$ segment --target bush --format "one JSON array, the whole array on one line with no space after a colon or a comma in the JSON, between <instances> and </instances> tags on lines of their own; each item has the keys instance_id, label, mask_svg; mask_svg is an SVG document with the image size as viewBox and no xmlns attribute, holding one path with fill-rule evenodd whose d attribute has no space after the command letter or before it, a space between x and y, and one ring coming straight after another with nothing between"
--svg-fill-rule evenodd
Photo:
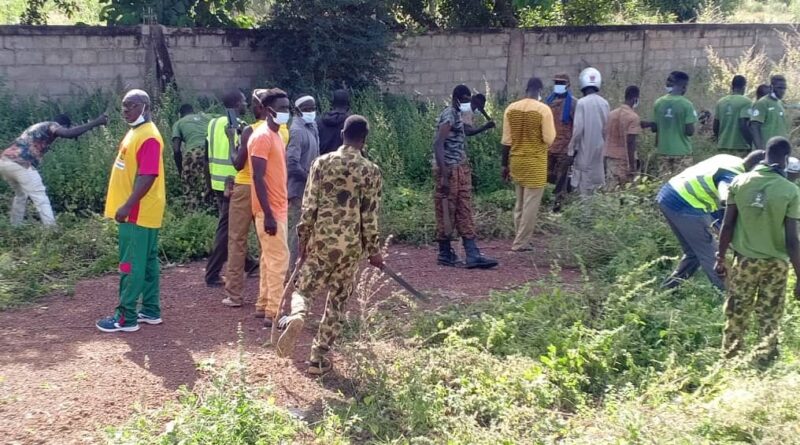
<instances>
[{"instance_id":1,"label":"bush","mask_svg":"<svg viewBox=\"0 0 800 445\"><path fill-rule=\"evenodd\" d=\"M275 2L266 26L273 31L263 43L272 60L281 61L275 64L275 81L294 94L319 88L324 89L347 87L357 89L374 87L391 78L394 53L392 49L393 35L389 29L390 17L384 3L376 0L282 0Z\"/></svg>"},{"instance_id":2,"label":"bush","mask_svg":"<svg viewBox=\"0 0 800 445\"><path fill-rule=\"evenodd\" d=\"M170 404L154 412L140 412L126 425L108 430L108 442L129 445L183 444L190 445L263 445L286 443L295 443L304 430L303 425L291 417L289 413L275 406L274 401L268 398L269 391L263 387L253 387L247 383L242 358L224 368L216 368L211 364L203 364L200 368L209 374L208 381L191 391L182 387L177 403Z\"/></svg>"},{"instance_id":3,"label":"bush","mask_svg":"<svg viewBox=\"0 0 800 445\"><path fill-rule=\"evenodd\" d=\"M59 229L51 230L36 226L31 226L20 229L12 228L4 217L0 222L0 283L0 310L29 302L42 295L55 292L64 293L71 293L75 282L83 277L115 270L118 262L118 255L116 245L116 225L98 217L80 218L69 215L63 215L59 219Z\"/></svg>"}]
</instances>

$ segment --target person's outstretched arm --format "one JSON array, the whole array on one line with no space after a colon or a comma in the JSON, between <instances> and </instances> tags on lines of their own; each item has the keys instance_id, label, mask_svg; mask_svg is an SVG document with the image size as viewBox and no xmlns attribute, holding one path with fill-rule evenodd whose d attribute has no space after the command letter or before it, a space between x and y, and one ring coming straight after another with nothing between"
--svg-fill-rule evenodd
<instances>
[{"instance_id":1,"label":"person's outstretched arm","mask_svg":"<svg viewBox=\"0 0 800 445\"><path fill-rule=\"evenodd\" d=\"M76 138L89 131L97 127L106 125L108 121L108 116L104 113L99 116L95 119L83 125L72 127L58 127L54 132L54 136L61 138Z\"/></svg>"}]
</instances>

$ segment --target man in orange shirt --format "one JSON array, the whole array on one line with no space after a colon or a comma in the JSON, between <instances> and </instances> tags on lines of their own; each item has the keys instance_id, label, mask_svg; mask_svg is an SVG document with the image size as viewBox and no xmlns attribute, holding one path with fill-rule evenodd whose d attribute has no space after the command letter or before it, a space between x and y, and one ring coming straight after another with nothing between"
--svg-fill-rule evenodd
<instances>
[{"instance_id":1,"label":"man in orange shirt","mask_svg":"<svg viewBox=\"0 0 800 445\"><path fill-rule=\"evenodd\" d=\"M105 209L105 217L114 219L119 225L120 280L119 293L120 301L114 315L97 321L96 327L103 332L131 332L139 330L139 323L158 324L162 322L160 315L158 237L166 204L164 170L162 157L163 140L156 125L150 120L150 98L143 90L130 90L123 99L122 110L123 117L130 127L121 143L111 171ZM141 296L141 310L137 312L137 304Z\"/></svg>"},{"instance_id":2,"label":"man in orange shirt","mask_svg":"<svg viewBox=\"0 0 800 445\"><path fill-rule=\"evenodd\" d=\"M611 189L623 185L632 180L637 169L636 162L637 138L642 131L641 120L635 110L638 105L640 92L638 86L628 86L625 91L625 102L619 107L610 113L606 134L606 142L604 151L607 181L606 188Z\"/></svg>"},{"instance_id":3,"label":"man in orange shirt","mask_svg":"<svg viewBox=\"0 0 800 445\"><path fill-rule=\"evenodd\" d=\"M256 311L263 311L265 315L265 327L271 327L278 313L285 275L288 267L289 254L287 240L288 195L287 186L286 151L285 145L279 133L280 127L288 122L290 115L290 104L287 94L279 89L270 89L265 94L261 102L266 112L266 123L258 127L253 133L248 142L248 152L252 170L252 205L258 237L261 247L259 296L256 305Z\"/></svg>"}]
</instances>

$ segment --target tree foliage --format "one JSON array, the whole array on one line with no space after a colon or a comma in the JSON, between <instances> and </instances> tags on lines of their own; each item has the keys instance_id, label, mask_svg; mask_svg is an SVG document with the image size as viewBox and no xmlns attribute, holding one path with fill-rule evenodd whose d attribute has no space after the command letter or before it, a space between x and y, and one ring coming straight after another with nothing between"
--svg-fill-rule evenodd
<instances>
[{"instance_id":1,"label":"tree foliage","mask_svg":"<svg viewBox=\"0 0 800 445\"><path fill-rule=\"evenodd\" d=\"M100 19L111 25L133 25L143 23L150 15L157 23L168 26L189 27L225 27L248 26L253 24L243 15L251 0L98 0L103 6Z\"/></svg>"},{"instance_id":2,"label":"tree foliage","mask_svg":"<svg viewBox=\"0 0 800 445\"><path fill-rule=\"evenodd\" d=\"M20 19L20 23L27 25L45 25L47 22L47 15L44 9L48 0L28 0L24 11ZM68 17L72 17L77 10L78 6L74 0L52 0L56 8L61 11Z\"/></svg>"},{"instance_id":3,"label":"tree foliage","mask_svg":"<svg viewBox=\"0 0 800 445\"><path fill-rule=\"evenodd\" d=\"M390 28L391 20L383 0L277 0L266 26L272 31L263 43L275 64L274 77L278 84L293 88L339 87L360 88L371 86L390 79L392 73L391 62L394 56L391 46L393 35ZM331 84L335 78L336 85Z\"/></svg>"}]
</instances>

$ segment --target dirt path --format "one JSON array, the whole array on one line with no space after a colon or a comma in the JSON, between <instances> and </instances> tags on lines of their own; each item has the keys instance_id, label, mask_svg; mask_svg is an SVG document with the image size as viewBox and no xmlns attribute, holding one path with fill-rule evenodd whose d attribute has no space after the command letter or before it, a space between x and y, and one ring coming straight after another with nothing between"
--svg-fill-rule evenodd
<instances>
[{"instance_id":1,"label":"dirt path","mask_svg":"<svg viewBox=\"0 0 800 445\"><path fill-rule=\"evenodd\" d=\"M0 442L12 444L78 444L103 442L102 428L124 422L131 414L136 404L152 409L175 397L175 390L184 385L191 388L199 377L196 365L209 358L223 364L236 355L237 325L241 323L244 335L244 346L254 379L270 381L279 404L292 408L311 409L325 397L335 397L337 382L320 382L304 375L302 364L316 326L309 326L298 347L293 366L275 357L270 347L263 347L270 335L251 315L258 280L248 280L246 291L250 302L239 310L220 306L221 289L207 289L203 282L202 263L167 269L162 274L162 300L164 325L144 326L136 333L103 334L94 328L95 320L110 313L116 303L117 277L112 275L79 283L73 297L51 297L30 308L0 313ZM486 297L488 291L511 288L549 274L547 255L515 254L508 252L509 243L500 241L484 244L484 252L499 259L502 266L492 271L459 270L434 266L434 247L391 246L387 262L421 290L435 294L431 307ZM565 278L575 278L576 271L564 270ZM318 300L314 313L318 314L324 302Z\"/></svg>"}]
</instances>

